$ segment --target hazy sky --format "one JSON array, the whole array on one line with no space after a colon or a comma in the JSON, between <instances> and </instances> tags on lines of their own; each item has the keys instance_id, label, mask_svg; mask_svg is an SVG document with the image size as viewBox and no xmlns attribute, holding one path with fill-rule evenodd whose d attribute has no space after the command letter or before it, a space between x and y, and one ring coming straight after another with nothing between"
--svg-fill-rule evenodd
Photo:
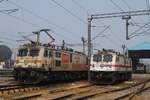
<instances>
[{"instance_id":1,"label":"hazy sky","mask_svg":"<svg viewBox=\"0 0 150 100\"><path fill-rule=\"evenodd\" d=\"M1 0L0 7L1 11L3 10L14 9L19 9L19 11L9 14L3 13L1 12L0 16L0 41L9 46L14 50L17 46L17 45L23 43L15 41L22 39L18 32L23 32L23 35L27 35L31 34L31 32L40 30L42 28L48 28L54 31L50 34L56 39L55 43L59 45L63 39L68 43L76 44L81 43L81 36L85 37L87 40L87 17L92 14L97 14L117 12L125 11L140 10L149 9L149 0ZM92 27L92 37L94 37L106 28L101 26L111 26L102 34L106 37L99 37L92 41L94 43L94 48L97 49L107 48L108 49L114 49L121 52L121 45L124 44L130 47L137 44L141 42L149 42L150 37L149 36L149 25L147 24L150 20L150 15L147 16L136 16L131 18L133 19L129 21L130 25L129 26L129 34L130 34L136 31L136 34L143 32L146 34L138 36L126 41L125 36L125 20L122 20L122 18L117 18L105 19L93 20L92 25L97 27ZM44 33L41 40L45 43L48 39ZM79 46L71 47L81 51L83 47ZM34 35L28 38L34 39ZM141 28L144 24L146 27Z\"/></svg>"}]
</instances>

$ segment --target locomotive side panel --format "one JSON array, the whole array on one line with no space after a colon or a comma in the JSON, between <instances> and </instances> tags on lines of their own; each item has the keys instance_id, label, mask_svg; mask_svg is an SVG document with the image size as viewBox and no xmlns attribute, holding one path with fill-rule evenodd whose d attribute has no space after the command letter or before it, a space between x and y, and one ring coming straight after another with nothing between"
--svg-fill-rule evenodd
<instances>
[{"instance_id":1,"label":"locomotive side panel","mask_svg":"<svg viewBox=\"0 0 150 100\"><path fill-rule=\"evenodd\" d=\"M72 57L72 70L81 71L86 71L87 69L86 61L86 57L83 55L77 54L73 54Z\"/></svg>"}]
</instances>

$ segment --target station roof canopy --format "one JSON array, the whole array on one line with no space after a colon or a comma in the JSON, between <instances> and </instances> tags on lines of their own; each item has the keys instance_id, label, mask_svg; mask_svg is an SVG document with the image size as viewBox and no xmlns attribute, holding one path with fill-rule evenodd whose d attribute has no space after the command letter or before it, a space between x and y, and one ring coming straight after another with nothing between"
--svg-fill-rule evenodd
<instances>
[{"instance_id":1,"label":"station roof canopy","mask_svg":"<svg viewBox=\"0 0 150 100\"><path fill-rule=\"evenodd\" d=\"M150 50L150 42L148 43L149 42L144 42L139 44L138 44L132 47L128 48L128 50Z\"/></svg>"},{"instance_id":2,"label":"station roof canopy","mask_svg":"<svg viewBox=\"0 0 150 100\"><path fill-rule=\"evenodd\" d=\"M134 58L150 58L150 42L142 42L144 43L140 43L132 47L128 48L129 57Z\"/></svg>"}]
</instances>

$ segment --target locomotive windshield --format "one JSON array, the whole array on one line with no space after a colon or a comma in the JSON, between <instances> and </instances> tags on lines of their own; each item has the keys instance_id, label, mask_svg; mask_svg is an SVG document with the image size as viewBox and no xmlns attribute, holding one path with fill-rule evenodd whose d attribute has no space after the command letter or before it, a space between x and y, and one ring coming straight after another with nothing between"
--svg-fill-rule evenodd
<instances>
[{"instance_id":1,"label":"locomotive windshield","mask_svg":"<svg viewBox=\"0 0 150 100\"><path fill-rule=\"evenodd\" d=\"M93 55L93 61L94 61L98 62L102 60L102 55Z\"/></svg>"},{"instance_id":2,"label":"locomotive windshield","mask_svg":"<svg viewBox=\"0 0 150 100\"><path fill-rule=\"evenodd\" d=\"M37 48L33 48L30 50L30 54L29 55L33 57L36 56L40 55L39 54L39 49Z\"/></svg>"},{"instance_id":3,"label":"locomotive windshield","mask_svg":"<svg viewBox=\"0 0 150 100\"><path fill-rule=\"evenodd\" d=\"M103 57L103 61L107 62L111 62L112 60L112 55L110 54L105 55Z\"/></svg>"},{"instance_id":4,"label":"locomotive windshield","mask_svg":"<svg viewBox=\"0 0 150 100\"><path fill-rule=\"evenodd\" d=\"M22 49L19 49L18 52L18 56L22 56L20 57L24 56L27 56L28 52L28 49L26 48Z\"/></svg>"}]
</instances>

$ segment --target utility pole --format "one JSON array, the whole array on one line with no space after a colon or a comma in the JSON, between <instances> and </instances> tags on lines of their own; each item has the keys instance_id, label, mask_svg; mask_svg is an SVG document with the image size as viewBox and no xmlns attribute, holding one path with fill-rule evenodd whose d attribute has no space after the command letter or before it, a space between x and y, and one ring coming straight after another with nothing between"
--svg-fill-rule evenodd
<instances>
[{"instance_id":1,"label":"utility pole","mask_svg":"<svg viewBox=\"0 0 150 100\"><path fill-rule=\"evenodd\" d=\"M91 54L91 26L92 18L88 18L88 40L87 38L88 42L87 40L88 44L88 58L90 62Z\"/></svg>"},{"instance_id":2,"label":"utility pole","mask_svg":"<svg viewBox=\"0 0 150 100\"><path fill-rule=\"evenodd\" d=\"M88 40L87 38L88 42L87 40L88 44L88 63L89 61L88 70L88 81L92 80L90 78L90 67L91 53L91 48L92 50L91 45L91 26L92 18L88 18Z\"/></svg>"},{"instance_id":3,"label":"utility pole","mask_svg":"<svg viewBox=\"0 0 150 100\"><path fill-rule=\"evenodd\" d=\"M131 20L131 16L123 16L122 19L126 21L126 40L129 40L128 33L128 29L129 23L128 22L130 18Z\"/></svg>"}]
</instances>

